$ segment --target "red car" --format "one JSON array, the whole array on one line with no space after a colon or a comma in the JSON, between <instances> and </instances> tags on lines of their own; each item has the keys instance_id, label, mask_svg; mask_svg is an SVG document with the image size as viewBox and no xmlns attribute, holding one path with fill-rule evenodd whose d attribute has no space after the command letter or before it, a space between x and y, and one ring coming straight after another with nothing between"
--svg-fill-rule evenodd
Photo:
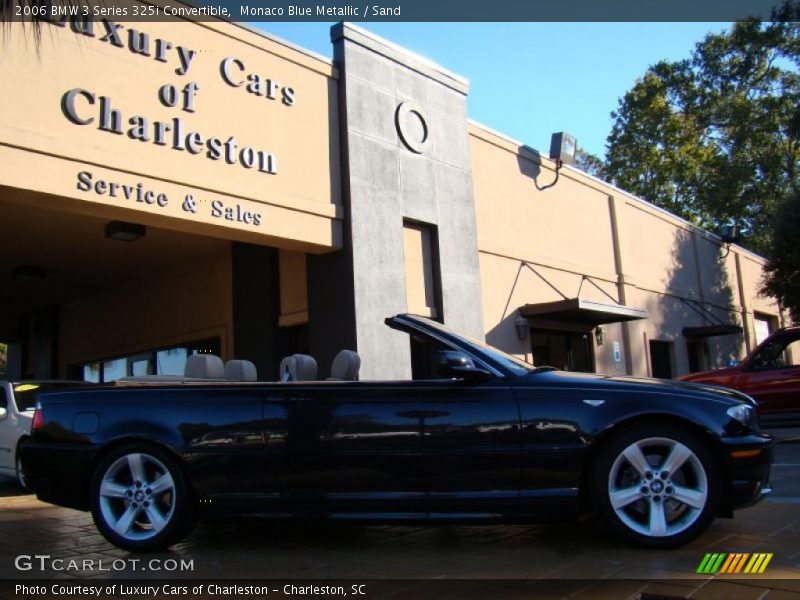
<instances>
[{"instance_id":1,"label":"red car","mask_svg":"<svg viewBox=\"0 0 800 600\"><path fill-rule=\"evenodd\" d=\"M774 332L758 346L737 366L728 368L694 373L677 378L686 381L713 384L731 388L741 391L751 396L757 401L762 422L786 425L800 423L800 327L790 327Z\"/></svg>"}]
</instances>

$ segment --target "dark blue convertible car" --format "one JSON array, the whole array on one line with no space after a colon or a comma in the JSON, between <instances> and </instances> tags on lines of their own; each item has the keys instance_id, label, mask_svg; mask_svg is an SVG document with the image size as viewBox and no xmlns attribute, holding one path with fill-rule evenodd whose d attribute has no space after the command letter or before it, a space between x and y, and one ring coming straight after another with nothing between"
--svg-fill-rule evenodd
<instances>
[{"instance_id":1,"label":"dark blue convertible car","mask_svg":"<svg viewBox=\"0 0 800 600\"><path fill-rule=\"evenodd\" d=\"M651 547L677 547L702 533L715 517L731 517L734 509L751 505L770 491L771 438L760 433L755 403L743 393L708 386L668 381L570 373L530 365L424 318L398 314L386 323L411 335L415 370L425 375L412 381L357 381L358 355L347 350L334 365L338 380L316 381L314 359L300 355L286 359L279 382L231 381L219 373L189 373L183 378L141 377L111 385L73 389L41 395L30 441L22 451L29 484L41 500L92 512L97 528L111 543L134 552L163 548L182 539L205 511L227 514L255 513L284 518L425 522L559 520L594 511L605 524L635 544ZM241 361L232 367L244 380L255 378Z\"/></svg>"}]
</instances>

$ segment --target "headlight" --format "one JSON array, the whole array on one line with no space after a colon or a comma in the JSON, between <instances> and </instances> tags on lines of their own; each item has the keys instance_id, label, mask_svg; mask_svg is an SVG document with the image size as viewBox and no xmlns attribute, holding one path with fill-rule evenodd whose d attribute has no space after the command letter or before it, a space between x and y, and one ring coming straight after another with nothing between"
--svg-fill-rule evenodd
<instances>
[{"instance_id":1,"label":"headlight","mask_svg":"<svg viewBox=\"0 0 800 600\"><path fill-rule=\"evenodd\" d=\"M759 422L757 412L755 408L748 405L743 404L731 407L726 411L728 416L739 422L743 425L757 432L759 428Z\"/></svg>"}]
</instances>

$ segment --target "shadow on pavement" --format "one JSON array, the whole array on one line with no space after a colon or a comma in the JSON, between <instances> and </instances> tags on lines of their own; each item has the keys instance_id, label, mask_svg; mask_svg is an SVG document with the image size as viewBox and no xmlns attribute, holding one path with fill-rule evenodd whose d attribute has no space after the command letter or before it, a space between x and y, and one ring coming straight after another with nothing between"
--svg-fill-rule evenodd
<instances>
[{"instance_id":1,"label":"shadow on pavement","mask_svg":"<svg viewBox=\"0 0 800 600\"><path fill-rule=\"evenodd\" d=\"M31 495L31 492L23 490L19 487L14 479L2 477L0 480L0 498L9 497Z\"/></svg>"}]
</instances>

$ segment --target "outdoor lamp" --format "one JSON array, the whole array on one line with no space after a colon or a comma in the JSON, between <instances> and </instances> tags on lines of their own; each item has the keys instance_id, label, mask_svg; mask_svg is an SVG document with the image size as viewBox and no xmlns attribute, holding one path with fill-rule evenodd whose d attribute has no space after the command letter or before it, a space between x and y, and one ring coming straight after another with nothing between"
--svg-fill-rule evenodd
<instances>
[{"instance_id":1,"label":"outdoor lamp","mask_svg":"<svg viewBox=\"0 0 800 600\"><path fill-rule=\"evenodd\" d=\"M605 332L602 326L598 325L595 330L595 339L598 346L604 345L605 341Z\"/></svg>"},{"instance_id":2,"label":"outdoor lamp","mask_svg":"<svg viewBox=\"0 0 800 600\"><path fill-rule=\"evenodd\" d=\"M518 317L515 319L514 324L516 331L517 338L522 341L526 339L528 333L528 329L529 325L528 320L518 313Z\"/></svg>"},{"instance_id":3,"label":"outdoor lamp","mask_svg":"<svg viewBox=\"0 0 800 600\"><path fill-rule=\"evenodd\" d=\"M719 257L720 260L726 258L730 251L731 244L739 242L741 238L738 225L734 224L728 224L721 229L721 240L725 249L725 253Z\"/></svg>"},{"instance_id":4,"label":"outdoor lamp","mask_svg":"<svg viewBox=\"0 0 800 600\"><path fill-rule=\"evenodd\" d=\"M577 148L576 138L568 133L562 132L558 132L551 135L550 158L556 161L559 167L563 164L572 165L575 160Z\"/></svg>"},{"instance_id":5,"label":"outdoor lamp","mask_svg":"<svg viewBox=\"0 0 800 600\"><path fill-rule=\"evenodd\" d=\"M113 240L131 242L138 240L146 235L146 226L139 224L121 221L111 221L105 225L105 237Z\"/></svg>"},{"instance_id":6,"label":"outdoor lamp","mask_svg":"<svg viewBox=\"0 0 800 600\"><path fill-rule=\"evenodd\" d=\"M577 151L577 142L575 137L564 132L558 132L551 135L551 143L549 156L555 163L555 177L551 184L540 186L537 184L538 191L543 191L556 185L558 181L561 169L564 164L570 165L574 164Z\"/></svg>"}]
</instances>

